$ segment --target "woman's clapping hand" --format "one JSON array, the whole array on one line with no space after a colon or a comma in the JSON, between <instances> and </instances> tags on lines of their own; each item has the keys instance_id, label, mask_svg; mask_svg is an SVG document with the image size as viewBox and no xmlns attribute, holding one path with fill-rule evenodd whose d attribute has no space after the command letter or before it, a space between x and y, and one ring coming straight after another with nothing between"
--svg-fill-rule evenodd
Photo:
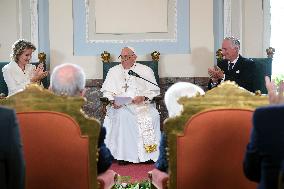
<instances>
[{"instance_id":1,"label":"woman's clapping hand","mask_svg":"<svg viewBox=\"0 0 284 189\"><path fill-rule=\"evenodd\" d=\"M43 63L41 63L35 68L33 78L32 76L31 82L38 82L40 81L48 75L49 73L48 71L44 71L44 67Z\"/></svg>"}]
</instances>

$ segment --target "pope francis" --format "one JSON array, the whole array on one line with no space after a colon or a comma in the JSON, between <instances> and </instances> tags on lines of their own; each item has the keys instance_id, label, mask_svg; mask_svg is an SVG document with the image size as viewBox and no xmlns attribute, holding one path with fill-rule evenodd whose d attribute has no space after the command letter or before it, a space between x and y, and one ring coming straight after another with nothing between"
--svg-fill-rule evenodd
<instances>
[{"instance_id":1,"label":"pope francis","mask_svg":"<svg viewBox=\"0 0 284 189\"><path fill-rule=\"evenodd\" d=\"M150 100L155 96L160 95L160 88L150 83L150 82L157 84L152 69L147 66L135 62L137 57L133 48L129 47L124 47L121 52L121 64L118 65L111 68L108 73L102 87L103 96L108 98L111 102L107 109L107 113L104 122L107 132L105 142L115 159L134 163L144 162L150 160L157 161L159 153L158 146L160 139L160 116L154 104L150 104ZM148 82L138 77L128 74L130 70L138 74L142 77L150 81Z\"/></svg>"}]
</instances>

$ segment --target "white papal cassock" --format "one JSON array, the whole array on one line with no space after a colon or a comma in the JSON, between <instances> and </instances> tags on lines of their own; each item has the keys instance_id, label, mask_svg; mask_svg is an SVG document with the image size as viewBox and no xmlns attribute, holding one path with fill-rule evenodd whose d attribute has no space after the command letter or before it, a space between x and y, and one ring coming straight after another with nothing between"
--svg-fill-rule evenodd
<instances>
[{"instance_id":1,"label":"white papal cassock","mask_svg":"<svg viewBox=\"0 0 284 189\"><path fill-rule=\"evenodd\" d=\"M160 139L160 117L155 105L145 101L144 103L137 105L131 104L125 105L119 109L115 109L111 106L107 106L107 113L104 122L107 132L105 142L115 159L127 161L135 163L148 161L149 160L157 161L159 153L159 149L158 147ZM106 78L103 84L101 91L104 97L106 97L110 100L114 100L114 96L123 96L128 97L143 96L147 97L151 100L155 96L160 95L160 88L140 78L128 74L128 71L131 70L137 73L142 77L156 84L156 81L152 69L147 66L137 63L136 63L128 70L124 69L121 64L113 67L109 70Z\"/></svg>"}]
</instances>

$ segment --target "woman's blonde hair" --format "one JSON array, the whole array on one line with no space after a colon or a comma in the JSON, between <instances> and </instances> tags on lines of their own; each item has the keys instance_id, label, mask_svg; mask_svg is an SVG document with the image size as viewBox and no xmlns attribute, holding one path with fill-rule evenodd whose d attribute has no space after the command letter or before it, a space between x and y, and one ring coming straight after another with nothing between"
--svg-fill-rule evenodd
<instances>
[{"instance_id":1,"label":"woman's blonde hair","mask_svg":"<svg viewBox=\"0 0 284 189\"><path fill-rule=\"evenodd\" d=\"M32 49L34 52L36 49L35 45L34 45L30 42L24 39L20 39L16 41L12 46L12 50L11 59L15 61L16 62L18 62L20 54L21 55L22 55L25 49Z\"/></svg>"}]
</instances>

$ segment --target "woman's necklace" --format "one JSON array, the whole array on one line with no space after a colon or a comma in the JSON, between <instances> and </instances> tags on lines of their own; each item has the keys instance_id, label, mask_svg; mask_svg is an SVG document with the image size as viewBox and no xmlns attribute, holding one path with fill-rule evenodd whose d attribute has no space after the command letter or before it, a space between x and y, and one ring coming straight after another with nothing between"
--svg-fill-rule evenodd
<instances>
[{"instance_id":1,"label":"woman's necklace","mask_svg":"<svg viewBox=\"0 0 284 189\"><path fill-rule=\"evenodd\" d=\"M25 73L25 65L24 65L17 63L21 70Z\"/></svg>"}]
</instances>

